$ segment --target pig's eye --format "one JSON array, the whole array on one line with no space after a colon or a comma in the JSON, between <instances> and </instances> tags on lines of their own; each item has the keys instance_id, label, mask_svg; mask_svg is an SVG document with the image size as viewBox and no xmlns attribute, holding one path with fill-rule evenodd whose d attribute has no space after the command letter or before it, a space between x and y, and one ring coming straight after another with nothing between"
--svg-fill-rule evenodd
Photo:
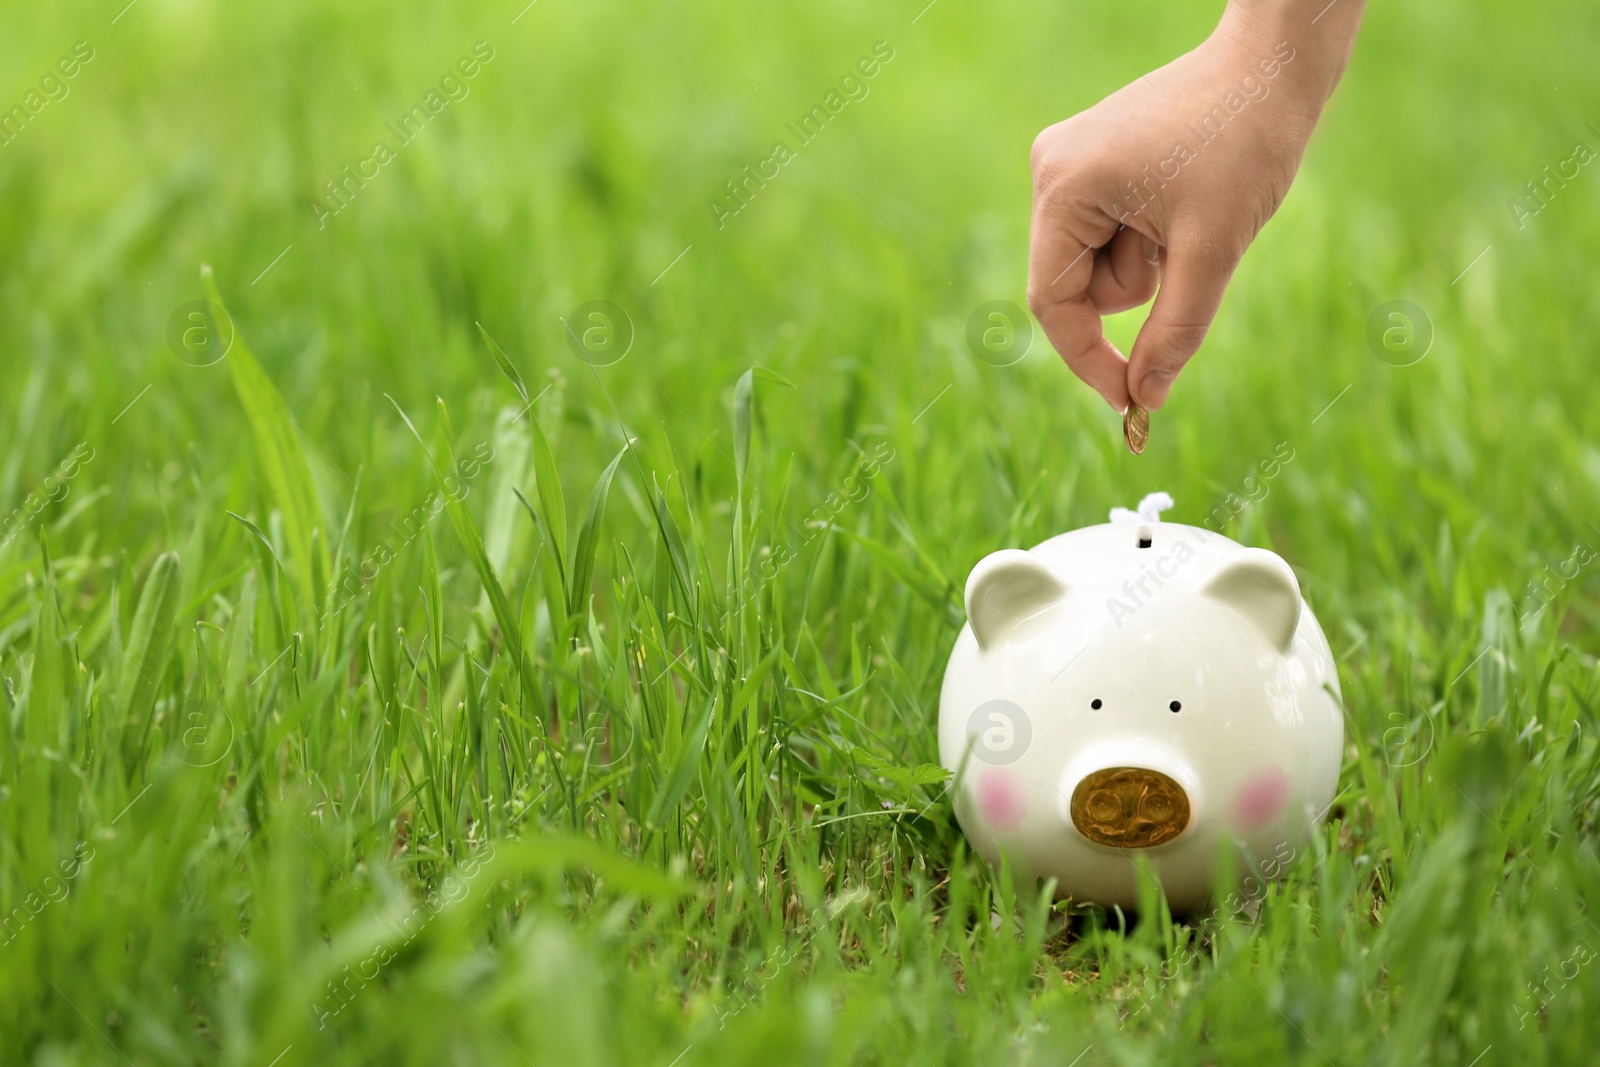
<instances>
[{"instance_id":1,"label":"pig's eye","mask_svg":"<svg viewBox=\"0 0 1600 1067\"><path fill-rule=\"evenodd\" d=\"M1103 705L1102 699L1096 698L1092 700L1090 705L1093 710L1099 710Z\"/></svg>"},{"instance_id":2,"label":"pig's eye","mask_svg":"<svg viewBox=\"0 0 1600 1067\"><path fill-rule=\"evenodd\" d=\"M1180 702L1174 699L1169 706L1171 712L1176 713L1180 712L1182 706Z\"/></svg>"}]
</instances>

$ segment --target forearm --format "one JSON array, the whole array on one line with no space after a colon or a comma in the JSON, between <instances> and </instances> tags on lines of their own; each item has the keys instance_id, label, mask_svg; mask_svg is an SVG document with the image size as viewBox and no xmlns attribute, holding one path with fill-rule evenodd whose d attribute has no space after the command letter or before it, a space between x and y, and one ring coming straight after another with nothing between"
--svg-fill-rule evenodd
<instances>
[{"instance_id":1,"label":"forearm","mask_svg":"<svg viewBox=\"0 0 1600 1067\"><path fill-rule=\"evenodd\" d=\"M1347 66L1367 0L1258 0L1229 0L1215 35L1241 49L1248 56L1286 41L1294 51L1294 61L1284 65L1280 84L1289 88L1313 125Z\"/></svg>"}]
</instances>

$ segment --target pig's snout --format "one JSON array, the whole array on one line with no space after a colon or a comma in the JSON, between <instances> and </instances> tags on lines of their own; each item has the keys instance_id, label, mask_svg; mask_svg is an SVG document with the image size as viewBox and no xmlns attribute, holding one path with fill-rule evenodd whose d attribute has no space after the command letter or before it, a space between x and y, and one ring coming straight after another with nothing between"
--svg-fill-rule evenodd
<instances>
[{"instance_id":1,"label":"pig's snout","mask_svg":"<svg viewBox=\"0 0 1600 1067\"><path fill-rule=\"evenodd\" d=\"M1071 795L1069 809L1072 823L1084 837L1099 844L1128 849L1153 847L1171 841L1182 833L1191 822L1191 800L1175 779L1159 771L1139 767L1117 766L1092 771L1080 779Z\"/></svg>"}]
</instances>

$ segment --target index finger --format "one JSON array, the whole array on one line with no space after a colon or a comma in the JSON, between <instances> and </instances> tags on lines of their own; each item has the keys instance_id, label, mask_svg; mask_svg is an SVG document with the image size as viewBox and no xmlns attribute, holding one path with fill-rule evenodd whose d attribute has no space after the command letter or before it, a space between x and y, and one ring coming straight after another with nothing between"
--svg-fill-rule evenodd
<instances>
[{"instance_id":1,"label":"index finger","mask_svg":"<svg viewBox=\"0 0 1600 1067\"><path fill-rule=\"evenodd\" d=\"M1126 359L1104 335L1101 314L1088 293L1094 270L1096 249L1114 236L1118 222L1102 215L1098 225L1091 219L1061 219L1044 203L1036 202L1031 226L1028 301L1054 348L1077 376L1101 394L1117 412L1125 411L1129 402Z\"/></svg>"}]
</instances>

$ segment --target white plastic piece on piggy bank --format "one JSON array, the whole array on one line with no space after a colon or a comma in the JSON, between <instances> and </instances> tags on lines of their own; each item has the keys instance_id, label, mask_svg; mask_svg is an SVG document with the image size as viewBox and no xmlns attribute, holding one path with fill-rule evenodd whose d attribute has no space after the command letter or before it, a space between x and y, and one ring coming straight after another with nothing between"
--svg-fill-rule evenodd
<instances>
[{"instance_id":1,"label":"white plastic piece on piggy bank","mask_svg":"<svg viewBox=\"0 0 1600 1067\"><path fill-rule=\"evenodd\" d=\"M1343 737L1340 690L1328 643L1283 559L1203 529L1158 520L1171 499L1160 493L1135 512L1118 509L1111 522L1054 537L1029 551L1004 549L981 560L964 591L968 620L951 653L940 698L939 746L942 765L956 774L955 809L963 830L978 852L993 863L1003 854L1024 875L1056 878L1058 896L1127 908L1138 904L1140 872L1133 859L1143 856L1178 912L1204 908L1211 894L1221 852L1233 849L1241 879L1253 863L1284 862L1325 815L1337 788Z\"/></svg>"}]
</instances>

